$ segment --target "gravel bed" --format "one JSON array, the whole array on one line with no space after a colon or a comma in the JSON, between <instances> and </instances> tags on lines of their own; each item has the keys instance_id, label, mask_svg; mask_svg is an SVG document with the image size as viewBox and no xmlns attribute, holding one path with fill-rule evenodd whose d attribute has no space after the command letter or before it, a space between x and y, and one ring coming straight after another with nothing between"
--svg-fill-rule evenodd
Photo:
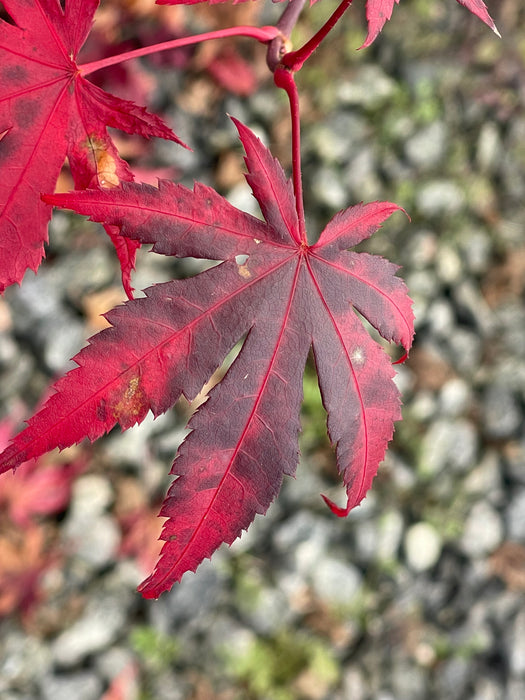
<instances>
[{"instance_id":1,"label":"gravel bed","mask_svg":"<svg viewBox=\"0 0 525 700\"><path fill-rule=\"evenodd\" d=\"M225 547L157 601L144 601L134 590L155 562L160 524L156 518L174 455L185 434L186 404L125 433L116 430L101 441L46 458L38 468L58 472L66 496L50 515L39 515L37 493L60 495L52 484L4 475L0 529L0 697L4 700L404 700L523 700L525 696L525 247L525 11L516 0L490 4L505 40L500 41L452 0L432 1L426 11L418 1L401 3L380 39L367 51L355 52L363 37L350 20L297 78L304 97L303 153L307 218L313 236L338 209L362 200L387 199L404 206L411 220L397 214L363 248L401 265L416 311L416 341L409 360L398 368L397 382L404 396L403 418L369 496L347 519L337 520L324 506L319 493L342 500L311 367L306 373L301 462L296 480L287 480L277 500L230 549ZM70 367L69 359L102 324L99 314L122 299L116 261L103 231L83 219L60 212L53 218L48 259L36 276L29 274L21 287L7 290L0 310L0 441L23 420L53 377ZM161 67L154 98L195 153L156 142L148 165L173 168L187 185L195 178L217 185L235 205L253 211L253 198L243 181L240 149L226 113L239 117L262 136L285 166L289 167L287 106L267 81L248 99L221 90L193 57L186 84ZM133 284L139 290L152 283L195 272L197 268L141 251Z\"/></svg>"}]
</instances>

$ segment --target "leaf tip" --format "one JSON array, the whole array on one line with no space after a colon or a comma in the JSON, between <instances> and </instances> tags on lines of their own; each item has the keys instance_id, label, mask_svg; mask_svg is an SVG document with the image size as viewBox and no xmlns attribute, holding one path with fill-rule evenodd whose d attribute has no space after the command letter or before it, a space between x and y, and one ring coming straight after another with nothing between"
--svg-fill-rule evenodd
<instances>
[{"instance_id":1,"label":"leaf tip","mask_svg":"<svg viewBox=\"0 0 525 700\"><path fill-rule=\"evenodd\" d=\"M348 500L345 508L336 505L333 501L323 494L321 496L325 503L331 511L334 514L338 517L347 517L349 513L353 506L349 500Z\"/></svg>"}]
</instances>

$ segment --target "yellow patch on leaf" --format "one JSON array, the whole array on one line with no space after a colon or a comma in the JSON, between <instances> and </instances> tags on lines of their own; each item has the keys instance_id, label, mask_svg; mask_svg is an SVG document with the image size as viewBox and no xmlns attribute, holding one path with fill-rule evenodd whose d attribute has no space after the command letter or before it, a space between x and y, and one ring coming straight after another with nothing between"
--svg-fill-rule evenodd
<instances>
[{"instance_id":1,"label":"yellow patch on leaf","mask_svg":"<svg viewBox=\"0 0 525 700\"><path fill-rule=\"evenodd\" d=\"M91 151L93 159L93 163L97 177L99 186L105 188L113 188L119 186L120 182L120 178L117 174L117 163L114 157L108 152L106 142L92 135L88 139L85 145L87 150Z\"/></svg>"},{"instance_id":2,"label":"yellow patch on leaf","mask_svg":"<svg viewBox=\"0 0 525 700\"><path fill-rule=\"evenodd\" d=\"M140 377L135 376L130 379L124 392L119 401L112 406L112 412L114 419L118 421L123 428L133 424L147 411L146 398L144 393L140 385Z\"/></svg>"}]
</instances>

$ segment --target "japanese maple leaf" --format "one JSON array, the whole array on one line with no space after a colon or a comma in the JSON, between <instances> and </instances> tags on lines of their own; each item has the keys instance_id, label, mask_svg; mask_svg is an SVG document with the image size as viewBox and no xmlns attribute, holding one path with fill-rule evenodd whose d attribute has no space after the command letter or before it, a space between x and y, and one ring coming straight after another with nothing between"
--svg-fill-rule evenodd
<instances>
[{"instance_id":1,"label":"japanese maple leaf","mask_svg":"<svg viewBox=\"0 0 525 700\"><path fill-rule=\"evenodd\" d=\"M165 542L156 570L138 589L147 597L157 597L224 542L231 543L258 513L264 513L279 490L284 474L293 475L298 461L299 414L302 397L302 377L309 348L313 351L330 437L347 492L345 509L326 502L341 516L362 500L374 477L400 415L400 403L390 358L366 333L356 310L386 339L410 348L413 332L413 314L404 283L395 274L398 267L379 257L346 250L368 237L399 207L387 202L356 205L335 215L313 246L302 241L292 186L279 164L248 128L236 122L246 153L247 179L264 215L264 222L233 207L213 190L197 182L193 191L164 180L158 187L123 182L122 188L48 196L47 201L90 215L91 219L117 227L124 236L152 244L154 252L181 257L190 256L224 262L191 278L159 284L146 290L146 297L127 302L106 314L112 326L95 336L75 358L78 366L55 384L55 393L0 457L2 472L53 448L63 448L85 438L96 439L118 422L123 430L142 420L150 409L155 416L167 410L182 394L191 401L240 339L245 341L230 369L189 422L190 433L182 445L171 472L178 475L159 514L167 519L161 536Z\"/></svg>"},{"instance_id":2,"label":"japanese maple leaf","mask_svg":"<svg viewBox=\"0 0 525 700\"><path fill-rule=\"evenodd\" d=\"M40 193L53 191L61 168L67 155L76 187L116 187L123 181L132 181L133 174L119 155L105 127L109 126L133 133L181 142L162 121L142 108L104 92L86 79L75 62L78 53L88 35L99 0L66 0L64 10L59 0L3 0L3 5L15 24L0 20L0 293L13 282L20 282L27 268L36 269L43 258L51 207L40 199ZM129 293L129 274L133 264L137 242L117 240L116 231L107 230L116 245L123 269L123 277Z\"/></svg>"},{"instance_id":3,"label":"japanese maple leaf","mask_svg":"<svg viewBox=\"0 0 525 700\"><path fill-rule=\"evenodd\" d=\"M399 4L399 0L367 0L366 7L366 14L368 25L368 33L365 41L361 48L369 46L376 38L382 29L386 21L390 20L395 3ZM494 22L490 16L483 0L457 0L457 2L465 7L490 27L499 37L499 33Z\"/></svg>"},{"instance_id":4,"label":"japanese maple leaf","mask_svg":"<svg viewBox=\"0 0 525 700\"><path fill-rule=\"evenodd\" d=\"M368 33L365 41L361 48L368 47L375 39L379 34L386 22L391 19L394 3L399 4L400 0L366 0L366 14L368 25ZM457 2L464 6L485 23L499 36L499 33L494 22L490 16L483 0L457 0ZM196 4L207 0L156 0L156 4L163 5ZM215 4L227 1L225 0L208 0L209 4ZM319 0L311 0L310 4L313 4Z\"/></svg>"}]
</instances>

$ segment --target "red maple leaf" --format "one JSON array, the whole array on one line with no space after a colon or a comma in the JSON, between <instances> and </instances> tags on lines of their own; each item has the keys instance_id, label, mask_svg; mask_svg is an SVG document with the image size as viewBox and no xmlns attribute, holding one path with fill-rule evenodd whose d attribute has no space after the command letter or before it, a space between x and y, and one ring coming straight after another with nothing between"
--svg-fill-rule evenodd
<instances>
[{"instance_id":1,"label":"red maple leaf","mask_svg":"<svg viewBox=\"0 0 525 700\"><path fill-rule=\"evenodd\" d=\"M109 126L133 133L181 142L162 121L142 108L104 92L84 78L76 63L77 55L88 35L99 0L66 0L64 10L58 0L3 0L3 4L13 23L0 19L0 290L21 280L27 268L37 270L43 256L51 207L40 199L40 193L53 191L64 160L68 157L76 187L113 187L134 179L130 169L119 155L105 127ZM129 241L117 251L123 267L123 278L129 294L129 275L133 266L136 242ZM107 232L116 240L110 228Z\"/></svg>"},{"instance_id":2,"label":"red maple leaf","mask_svg":"<svg viewBox=\"0 0 525 700\"><path fill-rule=\"evenodd\" d=\"M365 41L361 48L369 46L375 39L382 29L386 21L390 20L395 3L399 4L400 0L367 0L366 7L366 14L368 25L368 33ZM490 16L483 0L457 0L458 3L464 6L485 23L497 34L499 35L498 31L494 22Z\"/></svg>"},{"instance_id":3,"label":"red maple leaf","mask_svg":"<svg viewBox=\"0 0 525 700\"><path fill-rule=\"evenodd\" d=\"M73 209L117 228L126 236L152 245L155 253L224 261L192 278L159 284L146 290L146 297L127 302L106 314L111 327L94 336L75 359L78 366L55 384L56 392L0 457L1 472L56 447L64 448L85 438L96 439L119 422L123 430L142 420L150 409L155 416L167 410L182 395L192 400L238 341L245 340L229 371L188 423L191 432L180 449L171 472L179 476L170 489L160 514L168 519L161 534L165 542L156 570L138 589L147 597L156 597L212 553L223 541L231 543L258 513L264 513L279 490L283 474L293 475L298 461L299 416L305 361L312 345L331 440L349 499L345 509L327 503L341 516L361 501L372 482L401 411L390 357L366 333L356 310L386 339L410 348L413 332L413 314L403 281L394 275L398 267L377 256L346 250L368 237L399 207L387 202L357 205L336 214L313 246L302 242L292 186L279 164L249 129L236 122L246 153L247 179L264 215L264 222L233 207L213 190L197 182L193 191L167 181L159 181L159 188L124 182L121 188L48 196L46 201Z\"/></svg>"},{"instance_id":4,"label":"red maple leaf","mask_svg":"<svg viewBox=\"0 0 525 700\"><path fill-rule=\"evenodd\" d=\"M366 39L361 48L367 47L377 38L385 23L391 19L392 14L395 3L399 4L400 0L366 0L366 16L368 24L368 33ZM485 23L499 36L499 33L495 24L488 12L487 8L483 0L457 0L457 2L464 6ZM207 0L156 0L156 3L160 5L197 4ZM227 1L225 0L208 0L209 4L215 4ZM313 4L319 0L311 0L310 4ZM241 3L244 0L236 0Z\"/></svg>"}]
</instances>

